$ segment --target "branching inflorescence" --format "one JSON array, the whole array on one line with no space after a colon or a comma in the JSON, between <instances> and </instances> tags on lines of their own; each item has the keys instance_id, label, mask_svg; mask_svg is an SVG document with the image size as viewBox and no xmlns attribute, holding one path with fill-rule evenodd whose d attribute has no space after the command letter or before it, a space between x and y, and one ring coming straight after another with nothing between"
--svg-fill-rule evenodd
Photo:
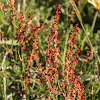
<instances>
[{"instance_id":1,"label":"branching inflorescence","mask_svg":"<svg viewBox=\"0 0 100 100\"><path fill-rule=\"evenodd\" d=\"M78 100L82 100L86 99L84 97L84 88L86 88L82 85L80 85L79 81L81 81L80 77L74 74L76 73L74 72L77 61L77 57L79 52L80 52L80 46L79 46L76 48L74 47L76 42L75 39L76 36L77 38L78 28L78 24L75 25L74 29L69 35L68 44L65 46L67 47L66 54L66 58L65 63L62 67L61 77L63 78L59 79L59 74L58 70L59 66L59 61L58 57L59 53L60 52L58 46L57 48L57 44L60 42L57 40L58 34L58 28L56 28L56 26L59 20L60 16L59 17L60 11L59 12L60 8L60 5L58 5L57 8L55 18L54 16L55 22L53 24L53 28L50 35L49 36L47 46L48 47L45 52L45 54L47 54L46 60L45 62L45 66L44 70L41 71L39 68L36 68L40 75L43 75L41 76L45 77L45 84L48 86L47 91L48 96L48 100L51 98L50 95L53 94L56 96L62 94L63 94L66 99L67 100L72 100L76 99ZM37 77L41 80L43 79L41 77ZM56 99L56 97L53 97L53 99Z\"/></svg>"}]
</instances>

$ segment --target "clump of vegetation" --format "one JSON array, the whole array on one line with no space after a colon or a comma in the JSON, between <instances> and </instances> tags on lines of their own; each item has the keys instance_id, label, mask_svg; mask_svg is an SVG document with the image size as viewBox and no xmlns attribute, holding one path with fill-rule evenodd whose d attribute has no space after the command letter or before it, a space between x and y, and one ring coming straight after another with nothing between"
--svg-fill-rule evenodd
<instances>
[{"instance_id":1,"label":"clump of vegetation","mask_svg":"<svg viewBox=\"0 0 100 100\"><path fill-rule=\"evenodd\" d=\"M99 48L100 50L99 44L100 30L98 27L98 20L96 24L96 22L99 18L99 8L97 2L89 0L82 0L78 1L72 0L64 1L66 0L58 1L49 0L49 3L45 0L41 2L40 0L21 0L23 1L17 0L9 0L5 2L1 0L0 5L0 12L1 16L0 23L0 65L0 78L1 76L0 85L0 100L42 100L89 100L87 99L99 100L100 87L99 78L99 68L100 62L99 53L100 55ZM89 5L90 2L93 6ZM87 22L86 18L88 19L88 24ZM95 9L91 8L94 6ZM94 12L96 8L96 13ZM95 13L94 17L92 15ZM93 23L92 20L93 18ZM91 24L92 21L92 25Z\"/></svg>"}]
</instances>

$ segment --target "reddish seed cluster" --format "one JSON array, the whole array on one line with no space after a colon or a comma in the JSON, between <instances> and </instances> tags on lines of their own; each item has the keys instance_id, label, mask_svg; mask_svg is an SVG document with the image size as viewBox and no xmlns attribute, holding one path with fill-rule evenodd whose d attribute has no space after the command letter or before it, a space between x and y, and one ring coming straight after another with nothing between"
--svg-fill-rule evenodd
<instances>
[{"instance_id":1,"label":"reddish seed cluster","mask_svg":"<svg viewBox=\"0 0 100 100\"><path fill-rule=\"evenodd\" d=\"M97 71L97 75L100 75L99 71L98 73Z\"/></svg>"},{"instance_id":2,"label":"reddish seed cluster","mask_svg":"<svg viewBox=\"0 0 100 100\"><path fill-rule=\"evenodd\" d=\"M59 17L60 11L59 12L60 8L60 5L58 5L57 8L56 13L54 19L53 28L50 35L49 36L47 46L48 47L45 52L45 54L47 54L46 60L45 62L45 66L44 70L41 71L39 68L36 68L39 73L44 77L45 77L45 82L47 85L48 86L47 91L48 95L51 94L57 94L57 87L54 86L55 83L56 85L58 78L58 73L57 68L59 67L58 62L59 64L58 54L59 56L59 48L57 48L57 44L60 42L57 40L58 34L58 28L56 28L56 26L59 20L60 16Z\"/></svg>"},{"instance_id":3,"label":"reddish seed cluster","mask_svg":"<svg viewBox=\"0 0 100 100\"><path fill-rule=\"evenodd\" d=\"M76 44L75 37L77 37L78 30L77 27L78 29L78 24L76 24L73 31L71 31L70 35L69 33L68 45L67 43L66 58L65 63L62 74L61 85L62 91L60 91L65 93L66 97L66 99L70 100L68 99L72 100L76 98L78 100L84 100L84 94L83 96L84 92L84 87L82 84L81 86L79 82L81 79L79 77L74 74L75 73L74 71L77 60L78 53L80 52L80 46L78 46L76 50L76 48L74 48L75 42ZM64 92L65 89L68 91ZM72 85L73 84L75 85Z\"/></svg>"},{"instance_id":4,"label":"reddish seed cluster","mask_svg":"<svg viewBox=\"0 0 100 100\"><path fill-rule=\"evenodd\" d=\"M57 5L56 13L55 18L54 16L55 22L53 24L53 28L51 32L49 39L48 37L48 42L47 46L48 46L47 50L47 54L48 54L47 58L46 58L48 62L46 63L49 63L50 65L50 63L52 60L51 61L51 56L53 56L53 61L54 66L59 67L57 64L59 61L57 58L57 57L59 53L59 48L57 48L57 44L60 42L57 40L58 34L58 28L56 28L56 26L60 18L59 13L60 15L60 10L59 12L60 8L60 5Z\"/></svg>"},{"instance_id":5,"label":"reddish seed cluster","mask_svg":"<svg viewBox=\"0 0 100 100\"><path fill-rule=\"evenodd\" d=\"M70 99L71 100L75 99L80 100L84 100L84 94L83 96L84 91L84 87L82 84L81 86L79 82L81 79L79 77L74 74L74 71L77 60L78 53L80 52L80 46L78 46L76 50L76 48L74 48L75 42L76 44L75 37L77 37L78 30L77 27L78 29L78 24L75 25L74 29L69 35L69 37L67 47L66 54L66 58L65 62L62 73L61 72L62 77L60 85L61 91L59 91L57 87L54 86L54 84L57 84L58 78L58 72L57 68L59 67L58 62L59 64L58 54L59 56L59 48L57 48L57 44L59 43L57 39L58 35L57 29L56 26L58 22L59 18L60 10L59 12L60 8L59 4L58 6L56 12L55 18L54 16L55 22L53 24L53 30L51 32L50 36L48 40L48 45L47 43L48 48L46 49L45 54L47 54L46 60L45 62L45 66L44 70L41 71L39 68L36 68L40 75L41 74L44 78L45 76L45 83L46 83L48 87L47 90L48 96L48 100L49 100L49 95L52 94L58 94L56 93L60 94L64 93L64 94L68 100ZM41 77L38 77L39 81L42 80ZM73 84L75 85L72 85Z\"/></svg>"},{"instance_id":6,"label":"reddish seed cluster","mask_svg":"<svg viewBox=\"0 0 100 100\"><path fill-rule=\"evenodd\" d=\"M33 41L31 45L32 49L31 47L31 52L27 54L26 60L27 58L27 62L28 66L27 64L27 70L25 70L25 73L23 75L23 81L27 82L26 83L26 84L30 84L29 83L28 77L30 76L29 73L30 66L32 65L33 59L35 61L37 65L41 67L40 62L39 64L37 56L39 52L35 50L39 49L38 48L37 43L38 45L38 40L39 36L38 38L37 34L39 30L43 25L42 22L39 27L36 28L33 24L29 24L32 17L32 15L30 12L28 18L27 17L27 22L25 22L24 12L21 12L21 14L19 18L16 18L16 21L19 21L20 24L16 26L15 23L15 21L12 21L13 24L17 31L15 35L15 37L18 41L16 42L18 43L17 46L19 51L19 44L21 44L21 49L22 47L24 51L26 49L26 45L31 39L32 37L33 39ZM31 31L29 34L29 27L31 27Z\"/></svg>"},{"instance_id":7,"label":"reddish seed cluster","mask_svg":"<svg viewBox=\"0 0 100 100\"><path fill-rule=\"evenodd\" d=\"M88 51L85 58L84 62L87 63L87 59L90 57L91 52L89 51Z\"/></svg>"},{"instance_id":8,"label":"reddish seed cluster","mask_svg":"<svg viewBox=\"0 0 100 100\"><path fill-rule=\"evenodd\" d=\"M32 29L32 33L29 33L28 38L28 42L31 38L32 35L33 38L32 49L31 53L28 53L26 58L27 60L28 66L27 67L27 71L26 69L24 76L25 74L24 79L24 80L28 85L29 83L28 76L30 76L29 73L29 69L32 67L30 67L32 64L33 60L36 62L37 66L42 67L40 63L39 64L37 56L39 52L35 50L39 49L38 48L37 44L38 42L38 38L37 34L39 30L43 25L42 23L39 27L35 28L35 26L31 24ZM28 17L28 19L31 19L29 17ZM29 21L29 20L28 20L28 21Z\"/></svg>"},{"instance_id":9,"label":"reddish seed cluster","mask_svg":"<svg viewBox=\"0 0 100 100\"><path fill-rule=\"evenodd\" d=\"M50 42L47 44L51 44L53 40L54 44L53 42L54 45L53 46L57 47L55 46L59 43L57 39L58 35L57 36L58 32L58 30L57 32L58 28L56 28L56 26L60 18L59 14L62 13L58 10L60 10L60 5L58 5L56 10L56 14L54 18L55 20L55 22L53 24L53 28L50 35L50 38L48 38L48 42Z\"/></svg>"},{"instance_id":10,"label":"reddish seed cluster","mask_svg":"<svg viewBox=\"0 0 100 100\"><path fill-rule=\"evenodd\" d=\"M7 8L3 7L4 14L6 14L8 12Z\"/></svg>"},{"instance_id":11,"label":"reddish seed cluster","mask_svg":"<svg viewBox=\"0 0 100 100\"><path fill-rule=\"evenodd\" d=\"M33 37L32 50L31 54L33 59L34 59L35 63L36 61L37 66L41 67L40 62L39 64L37 56L39 52L35 50L39 49L38 48L37 43L38 45L38 38L39 38L37 34L39 30L43 25L43 23L41 23L39 27L35 28L35 26L31 24L32 29L32 33L30 33ZM30 39L29 37L28 39Z\"/></svg>"},{"instance_id":12,"label":"reddish seed cluster","mask_svg":"<svg viewBox=\"0 0 100 100\"><path fill-rule=\"evenodd\" d=\"M8 4L10 7L10 11L11 17L12 19L17 17L17 15L14 5L15 0L9 0L8 3Z\"/></svg>"},{"instance_id":13,"label":"reddish seed cluster","mask_svg":"<svg viewBox=\"0 0 100 100\"><path fill-rule=\"evenodd\" d=\"M94 78L94 82L97 83L98 82L100 73L98 71L96 74L97 77Z\"/></svg>"},{"instance_id":14,"label":"reddish seed cluster","mask_svg":"<svg viewBox=\"0 0 100 100\"><path fill-rule=\"evenodd\" d=\"M95 77L94 79L95 83L97 83L97 79Z\"/></svg>"},{"instance_id":15,"label":"reddish seed cluster","mask_svg":"<svg viewBox=\"0 0 100 100\"><path fill-rule=\"evenodd\" d=\"M32 35L33 38L32 49L31 53L28 53L26 59L27 59L27 63L28 63L27 69L24 75L25 75L24 78L25 78L24 81L28 84L29 83L28 78L29 74L28 74L30 67L32 64L32 62L34 60L36 62L37 66L42 67L40 63L39 64L37 56L39 52L35 50L39 49L38 48L37 44L38 40L38 38L37 34L39 30L43 25L42 23L38 28L35 28L35 26L31 24L32 29L32 33L29 33L28 38L28 42L31 38ZM32 59L33 59L33 60L32 60Z\"/></svg>"},{"instance_id":16,"label":"reddish seed cluster","mask_svg":"<svg viewBox=\"0 0 100 100\"><path fill-rule=\"evenodd\" d=\"M79 45L77 49L74 48L75 42L76 44L75 37L77 37L78 29L77 31L78 24L75 25L77 26L75 26L73 31L71 31L71 34L70 32L67 46L66 54L66 58L65 62L68 64L72 64L76 65L77 60L76 57L77 57L79 52L80 52L80 47ZM73 62L72 60L73 56L74 56ZM75 55L73 55L73 54L74 54Z\"/></svg>"},{"instance_id":17,"label":"reddish seed cluster","mask_svg":"<svg viewBox=\"0 0 100 100\"><path fill-rule=\"evenodd\" d=\"M98 80L99 80L99 75L100 75L100 73L98 72L96 73L94 80L95 83L98 83ZM98 71L98 70L97 70Z\"/></svg>"},{"instance_id":18,"label":"reddish seed cluster","mask_svg":"<svg viewBox=\"0 0 100 100\"><path fill-rule=\"evenodd\" d=\"M32 36L29 35L29 23L32 17L31 13L29 13L29 17L27 18L27 22L24 21L25 17L24 16L24 12L21 12L21 13L20 17L16 19L16 20L20 22L20 23L17 27L14 22L15 21L12 21L15 28L16 28L17 32L15 35L15 37L18 41L17 40L17 44L18 42L17 47L19 51L19 44L21 44L21 49L22 47L24 51L26 47L26 45L28 42L27 38ZM27 82L25 83L28 84L29 84L28 76L29 78L30 74L29 76L29 71L30 65L29 67L28 65L27 70L25 70L25 73L23 75L23 81ZM27 58L27 61L29 65L29 60L31 59ZM27 57L30 57L29 53Z\"/></svg>"},{"instance_id":19,"label":"reddish seed cluster","mask_svg":"<svg viewBox=\"0 0 100 100\"><path fill-rule=\"evenodd\" d=\"M5 15L8 11L8 9L1 4L3 3L0 3L0 9L3 9Z\"/></svg>"},{"instance_id":20,"label":"reddish seed cluster","mask_svg":"<svg viewBox=\"0 0 100 100\"><path fill-rule=\"evenodd\" d=\"M17 26L15 26L13 21L13 26L14 24L15 28L17 28L17 33L15 34L15 38L18 39L17 43L21 42L21 45L23 48L24 51L26 47L25 43L28 43L27 37L30 37L28 33L29 29L29 24L30 20L32 17L31 13L29 13L29 17L26 19L28 19L26 23L24 21L25 17L24 16L24 12L21 12L21 14L19 18L17 20L21 23Z\"/></svg>"}]
</instances>

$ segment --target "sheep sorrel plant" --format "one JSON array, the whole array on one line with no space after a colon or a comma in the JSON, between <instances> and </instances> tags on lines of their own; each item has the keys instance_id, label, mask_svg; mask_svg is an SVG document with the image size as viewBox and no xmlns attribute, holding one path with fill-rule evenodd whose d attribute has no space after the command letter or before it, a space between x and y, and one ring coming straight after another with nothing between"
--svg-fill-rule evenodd
<instances>
[{"instance_id":1,"label":"sheep sorrel plant","mask_svg":"<svg viewBox=\"0 0 100 100\"><path fill-rule=\"evenodd\" d=\"M79 51L80 46L77 46L79 47L75 49L74 46L76 42L75 39L76 36L77 38L78 28L78 24L75 25L73 32L72 30L69 36L68 43L66 46L66 56L64 64L62 63L61 69L60 73L58 70L60 66L59 65L59 58L58 60L59 53L60 51L58 46L56 45L60 42L57 40L58 34L58 28L56 28L56 24L58 23L60 16L59 18L60 10L60 5L58 5L56 12L55 18L54 16L55 22L53 24L53 28L50 35L49 36L48 40L47 47L46 51L43 52L46 54L45 66L43 70L40 69L42 68L36 68L39 73L42 76L40 77L37 76L38 79L44 82L47 86L47 92L48 100L52 100L50 99L57 100L58 98L58 96L63 95L66 100L73 100L75 99L80 100L84 100L84 86L82 85L80 85L79 81L81 80L78 76L73 73L75 73L74 71L77 60L76 57L77 57L80 50ZM42 77L43 75L44 79Z\"/></svg>"},{"instance_id":2,"label":"sheep sorrel plant","mask_svg":"<svg viewBox=\"0 0 100 100\"><path fill-rule=\"evenodd\" d=\"M74 28L72 29L71 29L70 33L66 34L67 36L64 41L65 45L63 49L62 51L62 49L59 38L59 31L60 33L58 26L60 18L61 11L60 10L61 5L59 3L57 6L55 15L51 21L51 26L49 26L49 32L47 29L48 34L48 38L46 35L47 35L44 30L46 30L45 25L46 23L40 23L38 19L38 25L33 24L33 13L29 12L26 16L25 13L27 12L23 11L17 11L15 5L18 2L14 0L8 0L5 5L0 3L0 8L1 10L4 14L4 19L6 19L8 15L9 16L9 20L5 23L9 23L7 27L3 28L0 29L0 35L2 43L2 51L1 49L2 54L4 54L4 58L2 55L2 59L0 69L0 76L2 77L0 81L0 100L86 100L84 91L85 87L84 80L81 79L82 69L83 71L82 66L80 66L80 70L77 71L78 59L80 51L80 45L77 46L77 42L76 40L78 37L78 32L79 24L75 24ZM7 38L6 34L5 36L7 28L9 30L8 26L10 25L11 23L11 33ZM91 52L89 51L88 51L85 58L84 59L85 64ZM47 40L46 43L40 41L45 41L44 37ZM23 0L23 5L24 5L26 0ZM95 76L94 78L96 83L97 83ZM26 6L25 6L23 6L25 11ZM27 0L27 3L29 3L29 0ZM21 4L18 1L19 5ZM5 65L4 63L6 63L6 67ZM68 1L67 4L69 4ZM73 11L75 14L74 10Z\"/></svg>"}]
</instances>

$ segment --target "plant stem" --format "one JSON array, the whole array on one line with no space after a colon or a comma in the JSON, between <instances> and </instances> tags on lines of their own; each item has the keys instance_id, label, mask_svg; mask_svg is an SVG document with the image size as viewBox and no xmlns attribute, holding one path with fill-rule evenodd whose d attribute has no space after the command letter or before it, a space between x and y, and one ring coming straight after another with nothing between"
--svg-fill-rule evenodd
<instances>
[{"instance_id":1,"label":"plant stem","mask_svg":"<svg viewBox=\"0 0 100 100\"><path fill-rule=\"evenodd\" d=\"M21 46L21 59L22 61L21 62L22 64L21 64L21 67L22 67L22 77L24 72L25 72L25 69L24 69L23 47ZM27 85L26 82L24 82L24 88L25 88L25 97L26 97L26 100L29 100L29 97L27 92ZM23 81L23 80L22 80ZM23 83L23 82L22 82Z\"/></svg>"},{"instance_id":2,"label":"plant stem","mask_svg":"<svg viewBox=\"0 0 100 100\"><path fill-rule=\"evenodd\" d=\"M4 100L6 100L6 78L5 73L3 73L4 75L3 79L4 87Z\"/></svg>"},{"instance_id":3,"label":"plant stem","mask_svg":"<svg viewBox=\"0 0 100 100\"><path fill-rule=\"evenodd\" d=\"M12 38L11 49L12 51L13 47L14 35L16 33L16 29L13 25L13 32L12 36L13 34ZM15 16L13 20L13 21L15 25Z\"/></svg>"},{"instance_id":4,"label":"plant stem","mask_svg":"<svg viewBox=\"0 0 100 100\"><path fill-rule=\"evenodd\" d=\"M25 82L25 92L26 100L29 100L29 97L27 91L27 84Z\"/></svg>"},{"instance_id":5,"label":"plant stem","mask_svg":"<svg viewBox=\"0 0 100 100\"><path fill-rule=\"evenodd\" d=\"M96 21L98 15L98 11L96 11L92 24L92 31L93 33Z\"/></svg>"},{"instance_id":6,"label":"plant stem","mask_svg":"<svg viewBox=\"0 0 100 100\"><path fill-rule=\"evenodd\" d=\"M95 56L95 58L96 56L100 64L100 59L96 52L95 51L93 46L89 38L85 29L83 25L83 23L81 23L81 25L83 29L83 31L84 31L89 43L89 45L92 51L94 52Z\"/></svg>"},{"instance_id":7,"label":"plant stem","mask_svg":"<svg viewBox=\"0 0 100 100\"><path fill-rule=\"evenodd\" d=\"M65 43L64 48L63 59L62 58L63 64L65 64L66 52L67 47L66 49L66 47L69 34L68 35L69 32L67 28L67 32L65 38ZM68 6L66 9L66 14L68 15ZM67 24L68 22L68 17L67 18Z\"/></svg>"},{"instance_id":8,"label":"plant stem","mask_svg":"<svg viewBox=\"0 0 100 100\"><path fill-rule=\"evenodd\" d=\"M8 52L7 50L4 56L3 60L1 64L1 68L0 66L1 70L2 68L3 78L4 90L4 100L6 100L6 79L4 66L5 61L8 54Z\"/></svg>"},{"instance_id":9,"label":"plant stem","mask_svg":"<svg viewBox=\"0 0 100 100\"><path fill-rule=\"evenodd\" d=\"M65 41L64 51L63 56L63 64L65 64L66 51L67 48L66 47L69 34L66 34ZM68 33L68 32L67 31L67 33Z\"/></svg>"},{"instance_id":10,"label":"plant stem","mask_svg":"<svg viewBox=\"0 0 100 100\"><path fill-rule=\"evenodd\" d=\"M25 10L26 6L26 0L23 0L23 10Z\"/></svg>"},{"instance_id":11,"label":"plant stem","mask_svg":"<svg viewBox=\"0 0 100 100\"><path fill-rule=\"evenodd\" d=\"M21 58L22 62L21 60L22 66L22 75L24 72L24 64L23 53L23 48L21 46Z\"/></svg>"}]
</instances>

